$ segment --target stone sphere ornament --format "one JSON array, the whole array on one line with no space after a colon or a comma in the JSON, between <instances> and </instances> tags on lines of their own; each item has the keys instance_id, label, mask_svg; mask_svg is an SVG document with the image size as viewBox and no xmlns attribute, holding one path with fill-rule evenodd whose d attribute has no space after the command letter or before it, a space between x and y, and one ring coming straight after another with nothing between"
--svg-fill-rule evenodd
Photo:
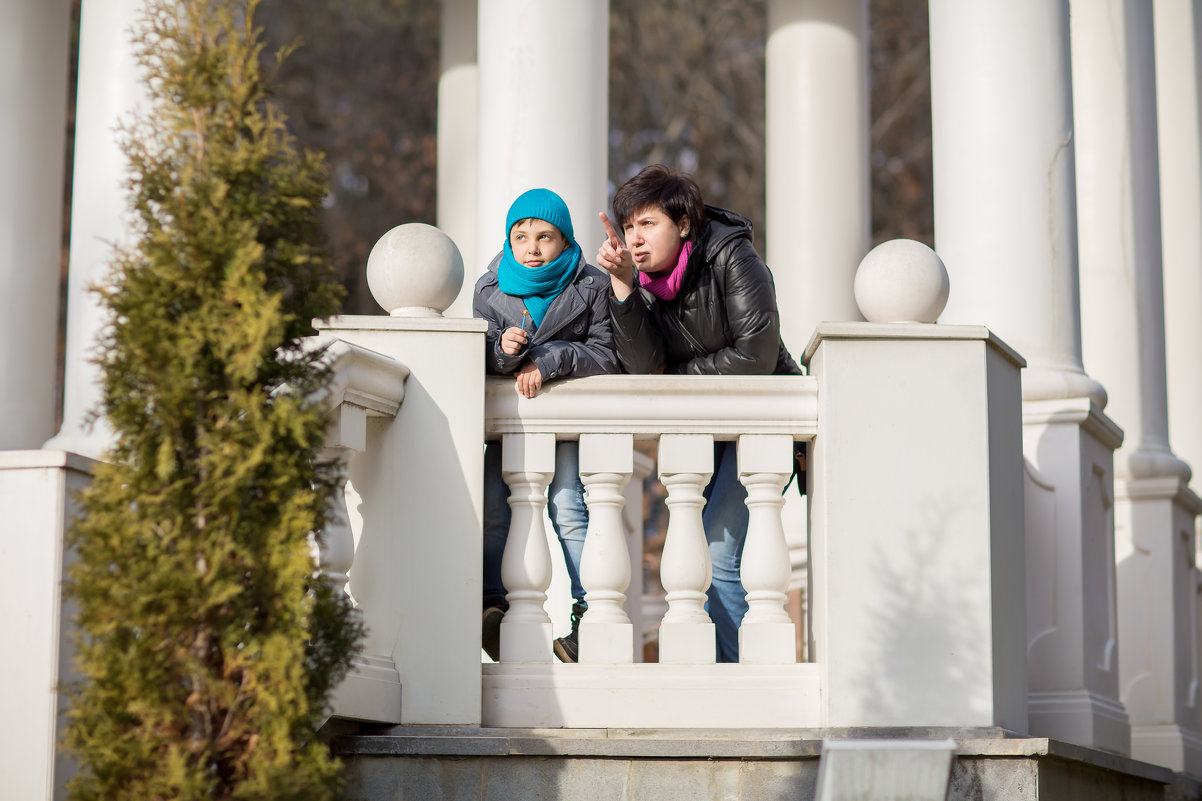
<instances>
[{"instance_id":1,"label":"stone sphere ornament","mask_svg":"<svg viewBox=\"0 0 1202 801\"><path fill-rule=\"evenodd\" d=\"M934 323L945 308L949 293L949 278L942 260L932 249L917 241L905 239L895 239L883 243L872 249L862 260L855 275L853 292L857 304L866 321L878 323Z\"/></svg>"},{"instance_id":2,"label":"stone sphere ornament","mask_svg":"<svg viewBox=\"0 0 1202 801\"><path fill-rule=\"evenodd\" d=\"M464 268L462 256L451 238L434 226L422 223L408 223L392 228L379 239L369 254L366 271L367 284L375 300L392 316L415 317L439 317L457 297L464 279Z\"/></svg>"}]
</instances>

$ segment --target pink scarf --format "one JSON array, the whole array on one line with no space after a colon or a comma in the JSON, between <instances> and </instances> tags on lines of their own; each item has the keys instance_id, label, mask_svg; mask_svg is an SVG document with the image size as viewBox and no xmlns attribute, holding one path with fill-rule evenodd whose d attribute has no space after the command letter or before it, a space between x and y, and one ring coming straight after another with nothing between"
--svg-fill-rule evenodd
<instances>
[{"instance_id":1,"label":"pink scarf","mask_svg":"<svg viewBox=\"0 0 1202 801\"><path fill-rule=\"evenodd\" d=\"M680 251L676 265L672 270L660 273L653 277L641 272L639 274L640 285L662 300L669 301L675 298L679 290L685 274L687 262L694 243L686 241Z\"/></svg>"}]
</instances>

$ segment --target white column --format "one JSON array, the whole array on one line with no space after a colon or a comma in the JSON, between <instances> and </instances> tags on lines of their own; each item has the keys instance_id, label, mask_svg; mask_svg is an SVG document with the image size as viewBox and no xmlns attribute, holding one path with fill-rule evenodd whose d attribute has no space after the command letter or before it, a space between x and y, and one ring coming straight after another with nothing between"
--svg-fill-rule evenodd
<instances>
[{"instance_id":1,"label":"white column","mask_svg":"<svg viewBox=\"0 0 1202 801\"><path fill-rule=\"evenodd\" d=\"M596 216L607 206L609 0L570 2L559 0L479 0L478 79L480 126L478 164L487 166L478 172L475 243L476 262L467 265L465 286L473 284L505 242L504 219L510 204L521 192L534 187L546 187L558 193L568 205L579 242L587 257L604 235Z\"/></svg>"},{"instance_id":2,"label":"white column","mask_svg":"<svg viewBox=\"0 0 1202 801\"><path fill-rule=\"evenodd\" d=\"M1158 0L1153 4L1156 63L1156 87L1159 146L1161 213L1169 423L1174 451L1191 465L1195 473L1202 470L1202 414L1197 413L1202 400L1202 297L1202 111L1199 58L1199 46L1202 33L1202 10L1192 0Z\"/></svg>"},{"instance_id":3,"label":"white column","mask_svg":"<svg viewBox=\"0 0 1202 801\"><path fill-rule=\"evenodd\" d=\"M68 0L12 0L0 6L0 107L8 110L0 124L0 298L6 299L0 321L0 450L37 448L54 432L55 390L59 271L62 224L62 198L70 32L70 4Z\"/></svg>"},{"instance_id":4,"label":"white column","mask_svg":"<svg viewBox=\"0 0 1202 801\"><path fill-rule=\"evenodd\" d=\"M665 434L659 438L659 476L668 493L669 520L660 566L661 585L665 588L668 607L660 626L659 643L659 659L660 663L693 664L713 663L716 658L715 627L705 610L706 592L712 580L712 567L702 521L703 491L713 473L713 437L709 435L683 434Z\"/></svg>"},{"instance_id":5,"label":"white column","mask_svg":"<svg viewBox=\"0 0 1202 801\"><path fill-rule=\"evenodd\" d=\"M555 472L555 436L551 434L515 434L503 436L502 475L510 490L511 522L502 562L502 579L510 606L501 624L501 662L551 662L552 625L544 607L551 578L551 563L543 517L547 501L547 487Z\"/></svg>"},{"instance_id":6,"label":"white column","mask_svg":"<svg viewBox=\"0 0 1202 801\"><path fill-rule=\"evenodd\" d=\"M125 184L128 178L127 161L119 146L117 128L137 108L145 106L145 94L134 58L130 32L143 6L143 0L112 0L106 3L84 2L81 12L72 209L68 283L63 422L58 434L44 445L48 448L68 450L94 457L102 455L110 443L112 434L101 419L88 430L84 418L99 405L101 375L90 359L104 316L98 301L88 287L104 280L115 246L129 245L126 221L127 208Z\"/></svg>"},{"instance_id":7,"label":"white column","mask_svg":"<svg viewBox=\"0 0 1202 801\"><path fill-rule=\"evenodd\" d=\"M935 248L945 263L954 288L940 321L986 325L1028 360L1022 375L1024 401L1086 396L1105 406L1105 391L1082 371L1080 328L1067 0L930 0Z\"/></svg>"},{"instance_id":8,"label":"white column","mask_svg":"<svg viewBox=\"0 0 1202 801\"><path fill-rule=\"evenodd\" d=\"M1202 303L1202 117L1199 51L1202 40L1202 12L1192 0L1156 0L1153 5L1160 184L1168 413L1173 450L1190 465L1195 476L1202 468L1202 416L1197 412L1202 399L1202 317L1197 312ZM1202 647L1199 583L1200 572L1194 568L1194 612L1197 643ZM1195 549L1202 524L1202 515L1195 521Z\"/></svg>"},{"instance_id":9,"label":"white column","mask_svg":"<svg viewBox=\"0 0 1202 801\"><path fill-rule=\"evenodd\" d=\"M791 571L789 552L782 523L783 489L792 472L793 438L787 435L742 435L737 440L739 476L748 493L749 522L746 541L741 563L741 577L749 607L739 629L739 662L752 664L788 664L796 661L796 627L785 609Z\"/></svg>"},{"instance_id":10,"label":"white column","mask_svg":"<svg viewBox=\"0 0 1202 801\"><path fill-rule=\"evenodd\" d=\"M477 276L490 255L477 254L475 250L477 173L477 61L476 50L478 10L476 0L442 0L440 27L440 76L438 86L437 132L437 226L456 243L468 267L467 275ZM472 316L471 297L474 281L465 281L459 296L447 310L447 316Z\"/></svg>"},{"instance_id":11,"label":"white column","mask_svg":"<svg viewBox=\"0 0 1202 801\"><path fill-rule=\"evenodd\" d=\"M851 293L855 270L870 245L869 106L867 50L868 1L864 0L769 0L766 57L766 225L765 256L774 274L781 311L781 333L788 349L796 355L804 349L818 321L862 320Z\"/></svg>"},{"instance_id":12,"label":"white column","mask_svg":"<svg viewBox=\"0 0 1202 801\"><path fill-rule=\"evenodd\" d=\"M1145 0L1073 0L1072 9L1074 96L1077 144L1082 313L1084 355L1092 373L1104 382L1111 400L1109 412L1127 435L1115 458L1115 508L1118 572L1120 691L1132 724L1132 756L1194 774L1202 773L1202 741L1197 694L1196 631L1193 618L1193 551L1180 546L1192 541L1199 500L1186 488L1190 469L1171 452L1168 439L1156 88L1152 6Z\"/></svg>"},{"instance_id":13,"label":"white column","mask_svg":"<svg viewBox=\"0 0 1202 801\"><path fill-rule=\"evenodd\" d=\"M581 583L585 590L588 609L580 624L579 661L583 664L617 664L633 662L633 626L624 606L631 579L631 562L622 515L625 499L622 493L633 473L633 437L629 434L580 434L580 472L586 491L589 520L580 569Z\"/></svg>"},{"instance_id":14,"label":"white column","mask_svg":"<svg viewBox=\"0 0 1202 801\"><path fill-rule=\"evenodd\" d=\"M1027 577L1032 600L1029 673L1030 733L1123 752L1128 744L1128 725L1118 698L1113 565L1097 558L1098 541L1112 540L1112 454L1119 435L1105 415L1106 391L1084 372L1082 361L1068 0L931 0L930 15L936 249L948 268L953 288L940 322L984 323L1027 359L1022 374L1024 453L1031 491L1026 498L1026 545L1036 571ZM1054 604L1061 597L1071 600L1068 608ZM1042 555L1058 555L1054 563L1041 560Z\"/></svg>"},{"instance_id":15,"label":"white column","mask_svg":"<svg viewBox=\"0 0 1202 801\"><path fill-rule=\"evenodd\" d=\"M1108 414L1125 430L1125 442L1116 456L1116 472L1119 478L1182 476L1188 480L1188 468L1171 453L1168 440L1158 153L1151 4L1142 0L1074 0L1072 20L1083 348L1091 373L1105 384L1109 398Z\"/></svg>"}]
</instances>

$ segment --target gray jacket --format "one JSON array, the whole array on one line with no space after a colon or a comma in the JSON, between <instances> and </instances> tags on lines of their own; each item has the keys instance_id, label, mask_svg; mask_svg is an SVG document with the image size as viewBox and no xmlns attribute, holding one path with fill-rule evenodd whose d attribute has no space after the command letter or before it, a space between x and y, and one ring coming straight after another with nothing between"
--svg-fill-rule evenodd
<instances>
[{"instance_id":1,"label":"gray jacket","mask_svg":"<svg viewBox=\"0 0 1202 801\"><path fill-rule=\"evenodd\" d=\"M513 356L504 353L500 346L501 335L508 327L524 327L529 335L534 327L529 317L523 318L524 304L521 298L503 293L498 286L497 268L501 259L499 253L476 283L473 302L473 315L487 320L485 363L489 374L511 375L527 357L538 367L544 381L572 376L581 377L620 371L615 349L608 303L610 282L607 276L581 258L572 281L551 303L540 326L530 336L526 347Z\"/></svg>"}]
</instances>

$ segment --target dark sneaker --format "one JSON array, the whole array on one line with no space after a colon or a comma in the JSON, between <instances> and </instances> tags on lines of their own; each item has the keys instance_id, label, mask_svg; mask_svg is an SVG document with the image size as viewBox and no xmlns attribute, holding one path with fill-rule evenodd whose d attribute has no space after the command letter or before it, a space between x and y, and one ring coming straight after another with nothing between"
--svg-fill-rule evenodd
<instances>
[{"instance_id":1,"label":"dark sneaker","mask_svg":"<svg viewBox=\"0 0 1202 801\"><path fill-rule=\"evenodd\" d=\"M571 621L571 630L569 634L554 640L553 649L556 657L565 663L577 663L579 650L578 641L580 620L587 608L584 604L574 604L572 608Z\"/></svg>"},{"instance_id":2,"label":"dark sneaker","mask_svg":"<svg viewBox=\"0 0 1202 801\"><path fill-rule=\"evenodd\" d=\"M496 606L492 606L485 609L482 616L482 647L491 659L495 662L499 662L500 650L500 628L505 610Z\"/></svg>"}]
</instances>

